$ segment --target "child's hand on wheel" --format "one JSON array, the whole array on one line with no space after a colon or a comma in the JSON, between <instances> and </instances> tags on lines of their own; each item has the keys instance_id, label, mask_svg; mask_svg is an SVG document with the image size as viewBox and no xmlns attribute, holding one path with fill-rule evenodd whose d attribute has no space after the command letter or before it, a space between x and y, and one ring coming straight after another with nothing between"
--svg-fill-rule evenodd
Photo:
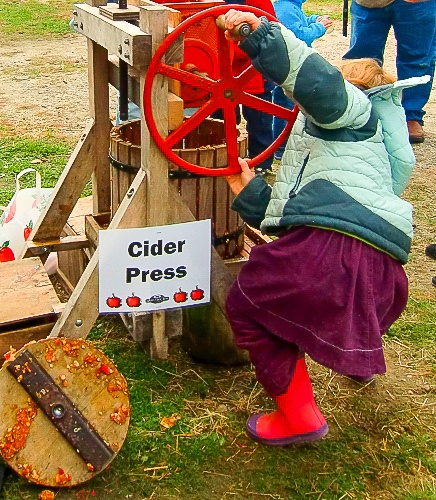
<instances>
[{"instance_id":1,"label":"child's hand on wheel","mask_svg":"<svg viewBox=\"0 0 436 500\"><path fill-rule=\"evenodd\" d=\"M237 196L247 184L255 177L255 173L251 170L246 160L239 157L238 160L242 172L225 177L232 191Z\"/></svg>"},{"instance_id":2,"label":"child's hand on wheel","mask_svg":"<svg viewBox=\"0 0 436 500\"><path fill-rule=\"evenodd\" d=\"M226 38L230 40L239 41L243 39L243 38L237 35L232 34L230 30L236 26L241 24L246 23L250 25L252 32L259 27L261 23L260 19L254 14L249 12L244 12L233 9L231 9L224 15L225 19L225 26L226 30L225 34Z\"/></svg>"}]
</instances>

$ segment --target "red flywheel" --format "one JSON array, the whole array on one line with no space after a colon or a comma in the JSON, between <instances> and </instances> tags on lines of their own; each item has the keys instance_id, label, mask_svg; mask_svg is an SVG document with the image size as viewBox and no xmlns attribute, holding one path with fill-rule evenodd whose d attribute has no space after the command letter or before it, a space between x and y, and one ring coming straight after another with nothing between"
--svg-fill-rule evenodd
<instances>
[{"instance_id":1,"label":"red flywheel","mask_svg":"<svg viewBox=\"0 0 436 500\"><path fill-rule=\"evenodd\" d=\"M214 176L227 176L241 171L238 161L239 152L236 107L241 104L278 117L287 122L283 131L275 141L259 155L248 160L250 166L254 167L270 156L286 139L295 121L298 111L296 105L292 111L264 100L243 90L259 72L251 65L236 76L232 74L232 41L227 41L223 30L216 28L218 67L216 73L217 77L196 73L172 66L163 62L172 45L191 25L209 17L215 18L233 8L253 13L259 16L265 16L270 20L276 21L274 17L257 8L238 5L224 5L207 9L191 16L177 26L157 49L148 69L144 87L143 100L145 119L151 136L163 154L175 165L196 174ZM206 98L199 108L178 127L167 136L161 135L156 124L158 117L154 116L151 97L154 81L157 75L162 75L182 83L184 87L189 86L203 91ZM177 155L173 150L177 144L183 143L184 138L217 110L222 110L225 129L225 137L227 148L227 166L222 168L209 168L189 162Z\"/></svg>"}]
</instances>

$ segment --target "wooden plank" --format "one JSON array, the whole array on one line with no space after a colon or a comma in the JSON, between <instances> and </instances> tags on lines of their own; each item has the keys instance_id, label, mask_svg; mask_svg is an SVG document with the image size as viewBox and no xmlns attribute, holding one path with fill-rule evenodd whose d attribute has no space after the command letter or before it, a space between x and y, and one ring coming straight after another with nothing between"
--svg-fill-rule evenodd
<instances>
[{"instance_id":1,"label":"wooden plank","mask_svg":"<svg viewBox=\"0 0 436 500\"><path fill-rule=\"evenodd\" d=\"M135 66L141 66L148 65L151 60L151 36L152 30L145 32L138 27L126 21L113 21L101 15L98 7L93 7L86 4L75 4L73 13L77 31L85 36L105 49L111 54L115 54L130 65Z\"/></svg>"},{"instance_id":2,"label":"wooden plank","mask_svg":"<svg viewBox=\"0 0 436 500\"><path fill-rule=\"evenodd\" d=\"M8 332L0 333L0 357L3 358L4 354L12 348L17 350L19 349L29 342L47 338L54 324L54 321L43 324L19 329Z\"/></svg>"},{"instance_id":3,"label":"wooden plank","mask_svg":"<svg viewBox=\"0 0 436 500\"><path fill-rule=\"evenodd\" d=\"M199 200L198 204L199 208L198 217L199 220L211 218L213 214L214 196L214 181L212 177L204 177L199 179ZM198 161L200 166L208 168L214 168L214 149L210 147L203 147L205 148L200 148L198 153L199 157Z\"/></svg>"},{"instance_id":4,"label":"wooden plank","mask_svg":"<svg viewBox=\"0 0 436 500\"><path fill-rule=\"evenodd\" d=\"M118 208L122 198L120 195L119 184L119 178L121 174L120 170L113 165L110 166L111 176L111 216L113 216ZM118 159L119 144L123 141L118 137L116 138L111 138L110 144L111 154L113 158Z\"/></svg>"},{"instance_id":5,"label":"wooden plank","mask_svg":"<svg viewBox=\"0 0 436 500\"><path fill-rule=\"evenodd\" d=\"M133 180L135 175L121 170L118 174L118 194L120 202L124 197L128 190ZM126 141L122 141L118 143L118 160L122 163L126 165L131 165L131 143Z\"/></svg>"},{"instance_id":6,"label":"wooden plank","mask_svg":"<svg viewBox=\"0 0 436 500\"><path fill-rule=\"evenodd\" d=\"M22 323L31 319L51 317L53 322L53 315L60 302L48 276L40 259L36 257L1 263L0 302L8 307L2 306L0 310L0 326L4 329L7 325L11 325L15 323Z\"/></svg>"},{"instance_id":7,"label":"wooden plank","mask_svg":"<svg viewBox=\"0 0 436 500\"><path fill-rule=\"evenodd\" d=\"M146 226L166 225L168 221L168 161L151 138L142 113L141 132L141 167L147 172L146 183ZM145 6L140 8L140 27L142 31L152 33L152 55L163 41L168 31L168 9L161 6ZM163 136L168 135L168 80L162 75L156 75L153 84L152 95L146 98L150 98L155 122L159 132ZM150 355L154 358L166 358L168 351L168 339L165 334L165 314L156 311L153 315L153 337L150 344ZM142 67L140 75L141 88L144 88L146 73L146 68Z\"/></svg>"},{"instance_id":8,"label":"wooden plank","mask_svg":"<svg viewBox=\"0 0 436 500\"><path fill-rule=\"evenodd\" d=\"M102 16L107 17L112 20L121 21L132 21L139 20L139 8L135 6L129 6L125 9L119 8L118 4L107 4L99 8L99 12Z\"/></svg>"},{"instance_id":9,"label":"wooden plank","mask_svg":"<svg viewBox=\"0 0 436 500\"><path fill-rule=\"evenodd\" d=\"M90 255L92 256L98 246L98 234L101 228L100 226L92 215L90 215L85 217L85 233L90 245Z\"/></svg>"},{"instance_id":10,"label":"wooden plank","mask_svg":"<svg viewBox=\"0 0 436 500\"><path fill-rule=\"evenodd\" d=\"M80 198L79 198L68 220L68 224L75 233L76 234L85 234L84 227L85 220L85 216L93 213L93 204L92 195Z\"/></svg>"},{"instance_id":11,"label":"wooden plank","mask_svg":"<svg viewBox=\"0 0 436 500\"><path fill-rule=\"evenodd\" d=\"M179 181L173 181L179 183L178 187L180 195L187 206L194 216L196 220L198 220L199 214L198 202L199 194L198 195L200 178L188 178L186 179L182 179ZM191 148L189 149L184 149L180 150L180 157L190 163L197 164L197 148Z\"/></svg>"},{"instance_id":12,"label":"wooden plank","mask_svg":"<svg viewBox=\"0 0 436 500\"><path fill-rule=\"evenodd\" d=\"M108 156L110 137L111 124L109 114L109 100L108 71L107 62L108 54L107 50L91 40L88 39L88 70L89 92L89 110L90 116L94 121L95 136L93 142L92 154L90 159L93 165L92 185L93 195L93 213L100 213L110 211L111 202L110 191L110 173Z\"/></svg>"},{"instance_id":13,"label":"wooden plank","mask_svg":"<svg viewBox=\"0 0 436 500\"><path fill-rule=\"evenodd\" d=\"M170 91L168 94L168 129L172 131L176 129L181 126L184 120L184 101L179 97Z\"/></svg>"},{"instance_id":14,"label":"wooden plank","mask_svg":"<svg viewBox=\"0 0 436 500\"><path fill-rule=\"evenodd\" d=\"M77 235L76 233L63 237L57 240L49 241L42 244L31 242L28 243L28 250L31 255L36 256L40 256L48 254L52 252L59 252L82 249L89 247L88 241L85 235Z\"/></svg>"},{"instance_id":15,"label":"wooden plank","mask_svg":"<svg viewBox=\"0 0 436 500\"><path fill-rule=\"evenodd\" d=\"M58 239L69 217L93 171L94 166L93 162L94 156L94 142L96 139L96 132L94 126L94 120L90 119L87 124L86 128L68 161L56 185L48 203L37 222L29 238L28 242L33 241L37 243ZM32 254L25 248L22 256L28 257Z\"/></svg>"}]
</instances>

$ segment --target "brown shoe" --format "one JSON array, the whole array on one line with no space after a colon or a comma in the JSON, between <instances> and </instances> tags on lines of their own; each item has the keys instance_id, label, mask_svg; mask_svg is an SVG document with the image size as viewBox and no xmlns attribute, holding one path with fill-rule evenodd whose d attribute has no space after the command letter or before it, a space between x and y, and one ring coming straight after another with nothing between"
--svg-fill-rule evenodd
<instances>
[{"instance_id":1,"label":"brown shoe","mask_svg":"<svg viewBox=\"0 0 436 500\"><path fill-rule=\"evenodd\" d=\"M420 143L424 142L424 133L422 125L417 121L413 120L408 120L407 123L409 135L409 139L410 143Z\"/></svg>"}]
</instances>

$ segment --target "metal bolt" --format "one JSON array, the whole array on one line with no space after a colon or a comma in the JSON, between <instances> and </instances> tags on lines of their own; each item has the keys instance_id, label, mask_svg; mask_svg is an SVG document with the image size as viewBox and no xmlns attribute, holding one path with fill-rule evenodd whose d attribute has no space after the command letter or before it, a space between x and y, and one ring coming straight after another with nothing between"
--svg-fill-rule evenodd
<instances>
[{"instance_id":1,"label":"metal bolt","mask_svg":"<svg viewBox=\"0 0 436 500\"><path fill-rule=\"evenodd\" d=\"M130 188L128 192L127 193L127 197L130 198L133 196L134 192L134 188Z\"/></svg>"},{"instance_id":2,"label":"metal bolt","mask_svg":"<svg viewBox=\"0 0 436 500\"><path fill-rule=\"evenodd\" d=\"M57 404L52 407L52 414L54 418L59 419L63 417L65 413L65 409L63 405L61 404Z\"/></svg>"},{"instance_id":3,"label":"metal bolt","mask_svg":"<svg viewBox=\"0 0 436 500\"><path fill-rule=\"evenodd\" d=\"M81 319L79 319L75 321L75 325L78 327L82 326L83 323Z\"/></svg>"},{"instance_id":4,"label":"metal bolt","mask_svg":"<svg viewBox=\"0 0 436 500\"><path fill-rule=\"evenodd\" d=\"M50 247L44 246L43 248L43 252L45 253L49 253L50 251Z\"/></svg>"},{"instance_id":5,"label":"metal bolt","mask_svg":"<svg viewBox=\"0 0 436 500\"><path fill-rule=\"evenodd\" d=\"M73 24L73 26L77 28L78 26L78 22L74 21Z\"/></svg>"},{"instance_id":6,"label":"metal bolt","mask_svg":"<svg viewBox=\"0 0 436 500\"><path fill-rule=\"evenodd\" d=\"M130 59L130 53L129 52L125 52L124 56L126 59Z\"/></svg>"},{"instance_id":7,"label":"metal bolt","mask_svg":"<svg viewBox=\"0 0 436 500\"><path fill-rule=\"evenodd\" d=\"M128 38L125 38L124 40L124 44L129 45L130 41Z\"/></svg>"},{"instance_id":8,"label":"metal bolt","mask_svg":"<svg viewBox=\"0 0 436 500\"><path fill-rule=\"evenodd\" d=\"M225 90L224 93L224 97L229 98L231 98L233 95L232 90L228 89L229 90Z\"/></svg>"},{"instance_id":9,"label":"metal bolt","mask_svg":"<svg viewBox=\"0 0 436 500\"><path fill-rule=\"evenodd\" d=\"M83 22L81 22L80 25L80 29L83 30Z\"/></svg>"},{"instance_id":10,"label":"metal bolt","mask_svg":"<svg viewBox=\"0 0 436 500\"><path fill-rule=\"evenodd\" d=\"M78 11L77 10L73 10L73 14L74 16L78 14Z\"/></svg>"},{"instance_id":11,"label":"metal bolt","mask_svg":"<svg viewBox=\"0 0 436 500\"><path fill-rule=\"evenodd\" d=\"M118 50L119 54L122 54L122 47L121 43L118 47Z\"/></svg>"}]
</instances>

